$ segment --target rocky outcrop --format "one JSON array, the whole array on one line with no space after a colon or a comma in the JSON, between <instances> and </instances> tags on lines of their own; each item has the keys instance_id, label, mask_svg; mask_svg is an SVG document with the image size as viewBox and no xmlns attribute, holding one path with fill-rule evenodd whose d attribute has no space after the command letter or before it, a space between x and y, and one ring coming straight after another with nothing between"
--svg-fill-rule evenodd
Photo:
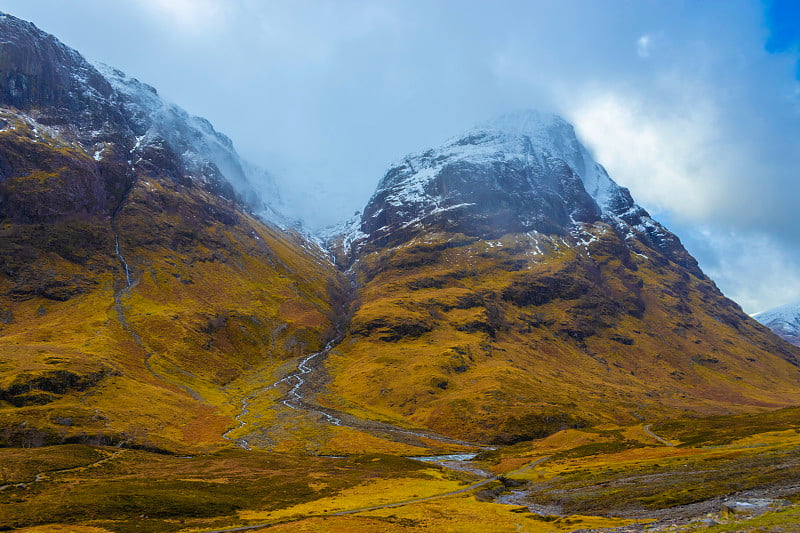
<instances>
[{"instance_id":1,"label":"rocky outcrop","mask_svg":"<svg viewBox=\"0 0 800 533\"><path fill-rule=\"evenodd\" d=\"M139 178L168 179L184 185L195 186L280 221L252 187L251 180L270 183L265 172L241 160L229 139L215 130L209 122L162 100L155 89L107 66L91 64L77 52L28 22L0 13L0 107L3 122L0 137L4 154L18 154L26 163L0 158L0 215L17 220L49 220L54 217L89 214L110 215L115 212L134 181ZM31 168L48 172L36 181L28 180ZM44 153L40 145L60 147L60 152ZM278 196L273 186L271 196Z\"/></svg>"},{"instance_id":2,"label":"rocky outcrop","mask_svg":"<svg viewBox=\"0 0 800 533\"><path fill-rule=\"evenodd\" d=\"M105 377L114 373L106 369L93 372L80 373L68 370L56 370L33 373L21 373L16 376L11 384L6 389L0 389L0 401L6 401L17 407L28 405L41 405L49 403L72 391L84 391L95 386Z\"/></svg>"}]
</instances>

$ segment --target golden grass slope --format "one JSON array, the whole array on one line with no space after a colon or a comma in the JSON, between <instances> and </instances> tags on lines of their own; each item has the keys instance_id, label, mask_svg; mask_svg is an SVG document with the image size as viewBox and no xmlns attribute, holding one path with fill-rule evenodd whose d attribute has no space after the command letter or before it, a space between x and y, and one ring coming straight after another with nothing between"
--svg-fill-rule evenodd
<instances>
[{"instance_id":1,"label":"golden grass slope","mask_svg":"<svg viewBox=\"0 0 800 533\"><path fill-rule=\"evenodd\" d=\"M163 175L139 176L112 217L90 212L30 220L1 220L0 233L0 442L9 446L67 442L127 443L167 449L216 447L227 444L220 435L237 425L232 419L241 409L241 398L253 391L247 376L273 368L289 358L318 350L336 334L336 318L343 285L329 259L295 233L267 226L228 200ZM55 199L71 185L73 173L94 162L89 155L56 139L35 139L21 128L0 134L4 152L15 151L48 169L56 158L67 170L36 181ZM116 242L132 273L130 288L115 250ZM29 175L6 178L5 189L34 178ZM44 194L37 189L30 198Z\"/></svg>"},{"instance_id":2,"label":"golden grass slope","mask_svg":"<svg viewBox=\"0 0 800 533\"><path fill-rule=\"evenodd\" d=\"M607 224L584 226L584 239L537 234L511 234L490 242L457 234L431 233L390 249L367 249L356 264L358 306L348 334L326 362L332 381L328 401L367 418L378 418L427 427L448 435L506 443L544 436L559 429L609 422L622 423L666 418L687 413L711 414L772 409L800 402L800 370L789 361L797 361L798 352L749 319L706 278L698 278L637 241L630 250Z\"/></svg>"}]
</instances>

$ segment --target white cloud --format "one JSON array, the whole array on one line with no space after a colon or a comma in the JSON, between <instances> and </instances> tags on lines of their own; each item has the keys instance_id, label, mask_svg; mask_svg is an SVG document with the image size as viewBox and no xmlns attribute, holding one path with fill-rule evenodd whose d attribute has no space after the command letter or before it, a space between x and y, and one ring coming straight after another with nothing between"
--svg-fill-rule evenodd
<instances>
[{"instance_id":1,"label":"white cloud","mask_svg":"<svg viewBox=\"0 0 800 533\"><path fill-rule=\"evenodd\" d=\"M596 159L604 165L615 180L630 189L637 201L657 211L673 211L683 218L703 220L719 206L720 195L725 196L724 175L726 165L713 152L716 146L715 111L712 105L699 101L690 106L679 105L673 108L653 107L633 95L602 91L592 92L572 102L568 114L575 125L579 136L595 151Z\"/></svg>"},{"instance_id":2,"label":"white cloud","mask_svg":"<svg viewBox=\"0 0 800 533\"><path fill-rule=\"evenodd\" d=\"M703 227L692 231L687 228L683 233L690 249L697 247L704 256L716 258L703 266L704 270L717 284L724 293L741 305L746 312L752 314L764 311L791 302L800 301L800 259L793 252L791 248L764 233L756 232L722 230L719 228Z\"/></svg>"},{"instance_id":3,"label":"white cloud","mask_svg":"<svg viewBox=\"0 0 800 533\"><path fill-rule=\"evenodd\" d=\"M650 51L652 44L652 38L649 34L644 34L637 39L636 46L637 55L641 58L648 58L650 55Z\"/></svg>"},{"instance_id":4,"label":"white cloud","mask_svg":"<svg viewBox=\"0 0 800 533\"><path fill-rule=\"evenodd\" d=\"M231 9L235 7L235 2L219 0L135 0L137 4L158 22L162 24L179 30L187 34L200 35L208 31L214 30L226 25L228 15Z\"/></svg>"}]
</instances>

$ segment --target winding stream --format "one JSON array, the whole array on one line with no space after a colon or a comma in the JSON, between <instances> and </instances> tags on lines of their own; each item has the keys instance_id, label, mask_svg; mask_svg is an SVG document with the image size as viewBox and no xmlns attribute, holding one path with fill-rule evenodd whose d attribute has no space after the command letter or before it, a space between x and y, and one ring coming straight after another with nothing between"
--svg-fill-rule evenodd
<instances>
[{"instance_id":1,"label":"winding stream","mask_svg":"<svg viewBox=\"0 0 800 533\"><path fill-rule=\"evenodd\" d=\"M335 341L330 341L323 350L306 357L298 365L298 370L290 374L273 384L270 388L275 387L282 383L286 383L292 385L286 396L282 401L284 405L292 409L310 411L317 413L323 416L327 422L333 425L342 426L343 424L342 420L324 411L314 408L303 402L303 395L301 389L306 382L305 376L311 373L314 369L308 365L311 361L319 356L326 354L330 351L335 343Z\"/></svg>"},{"instance_id":2,"label":"winding stream","mask_svg":"<svg viewBox=\"0 0 800 533\"><path fill-rule=\"evenodd\" d=\"M323 349L304 358L297 364L297 369L268 386L257 390L241 402L241 411L235 418L239 425L226 431L223 437L243 448L250 449L250 444L242 438L231 438L230 434L248 425L243 419L249 412L249 404L260 394L283 385L291 386L279 403L292 410L313 413L320 416L326 424L354 429L394 441L425 447L431 447L421 442L423 439L446 444L484 449L492 449L491 447L438 435L434 433L401 428L387 423L358 418L348 413L316 405L304 389L309 383L311 374L317 370L322 358L342 339L337 337L326 344ZM484 475L485 473L477 469L467 470L463 470Z\"/></svg>"},{"instance_id":3,"label":"winding stream","mask_svg":"<svg viewBox=\"0 0 800 533\"><path fill-rule=\"evenodd\" d=\"M120 251L119 244L119 240L118 235L115 234L115 253L120 260L124 268L126 279L126 283L128 288L132 286L131 279L129 267L125 259Z\"/></svg>"},{"instance_id":4,"label":"winding stream","mask_svg":"<svg viewBox=\"0 0 800 533\"><path fill-rule=\"evenodd\" d=\"M247 450L253 449L250 444L245 438L231 438L230 434L241 429L247 425L243 418L249 413L249 404L260 394L284 384L291 386L281 403L292 410L314 412L322 415L327 422L333 425L342 425L342 421L338 418L321 410L313 408L304 403L301 388L306 382L305 376L311 373L314 369L308 365L312 360L329 352L338 340L334 339L327 343L325 347L320 351L307 356L298 363L297 370L289 374L268 386L257 390L252 394L241 401L241 410L233 419L240 424L223 433L222 438L233 442L238 446Z\"/></svg>"}]
</instances>

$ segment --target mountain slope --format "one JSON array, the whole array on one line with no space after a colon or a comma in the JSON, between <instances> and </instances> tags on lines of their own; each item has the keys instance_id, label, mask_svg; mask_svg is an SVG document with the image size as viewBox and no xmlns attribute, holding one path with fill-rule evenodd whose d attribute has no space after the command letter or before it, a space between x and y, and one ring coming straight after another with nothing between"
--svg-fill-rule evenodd
<instances>
[{"instance_id":1,"label":"mountain slope","mask_svg":"<svg viewBox=\"0 0 800 533\"><path fill-rule=\"evenodd\" d=\"M767 327L777 335L787 341L797 346L800 346L800 303L795 303L782 306L753 315L753 318Z\"/></svg>"},{"instance_id":2,"label":"mountain slope","mask_svg":"<svg viewBox=\"0 0 800 533\"><path fill-rule=\"evenodd\" d=\"M634 203L627 190L616 185L577 140L571 126L558 117L525 112L484 125L431 150L411 155L389 169L364 211L358 228L338 241L341 255L349 259L358 287L358 304L348 335L326 363L332 380L327 401L351 412L427 427L459 437L507 442L541 436L562 427L662 418L685 412L714 413L786 406L800 400L800 353L778 343L732 301L726 300L676 238Z\"/></svg>"},{"instance_id":3,"label":"mountain slope","mask_svg":"<svg viewBox=\"0 0 800 533\"><path fill-rule=\"evenodd\" d=\"M252 393L254 375L269 373L287 359L320 349L336 332L336 301L342 282L325 253L297 233L257 219L251 212L269 213L249 183L251 167L239 159L229 140L204 121L161 101L154 90L111 69L98 70L77 53L28 23L4 14L0 18L0 349L4 355L0 375L0 443L13 445L70 442L124 442L169 449L225 445L223 433L236 426L242 398Z\"/></svg>"}]
</instances>

